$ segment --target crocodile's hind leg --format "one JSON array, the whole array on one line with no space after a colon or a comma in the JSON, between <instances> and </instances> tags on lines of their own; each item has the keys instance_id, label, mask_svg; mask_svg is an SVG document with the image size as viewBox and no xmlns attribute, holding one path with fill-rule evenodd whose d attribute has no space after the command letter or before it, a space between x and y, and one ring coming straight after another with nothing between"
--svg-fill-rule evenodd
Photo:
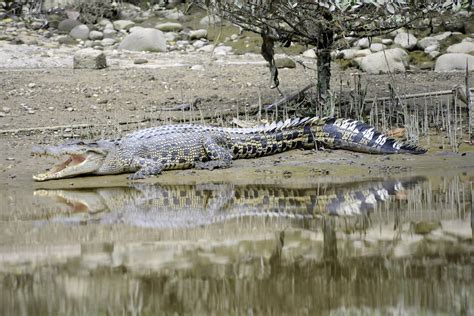
<instances>
[{"instance_id":1,"label":"crocodile's hind leg","mask_svg":"<svg viewBox=\"0 0 474 316\"><path fill-rule=\"evenodd\" d=\"M204 148L210 160L203 162L198 162L194 165L196 169L203 169L212 170L216 168L227 168L231 166L232 160L232 154L225 148L220 145L215 139L211 137L204 138Z\"/></svg>"},{"instance_id":2,"label":"crocodile's hind leg","mask_svg":"<svg viewBox=\"0 0 474 316\"><path fill-rule=\"evenodd\" d=\"M146 177L160 174L163 169L164 169L164 165L151 159L139 158L135 158L132 163L132 167L133 166L139 170L127 178L133 180L142 179Z\"/></svg>"}]
</instances>

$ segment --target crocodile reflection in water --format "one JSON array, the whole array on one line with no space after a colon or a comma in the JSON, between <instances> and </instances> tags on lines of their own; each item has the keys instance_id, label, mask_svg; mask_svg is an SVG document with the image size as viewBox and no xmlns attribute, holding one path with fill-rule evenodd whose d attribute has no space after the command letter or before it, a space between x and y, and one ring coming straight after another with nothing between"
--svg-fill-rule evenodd
<instances>
[{"instance_id":1,"label":"crocodile reflection in water","mask_svg":"<svg viewBox=\"0 0 474 316\"><path fill-rule=\"evenodd\" d=\"M77 215L55 217L49 220L67 223L84 222L96 222L104 224L123 223L134 226L161 228L181 228L202 226L244 217L276 217L301 219L318 217L325 215L351 216L368 214L379 201L385 201L391 196L402 195L404 190L424 181L424 177L415 177L402 180L389 179L384 181L360 182L305 188L288 188L269 185L252 185L240 186L228 184L184 185L134 185L130 187L118 187L77 190L35 190L35 196L53 197L62 204L68 205Z\"/></svg>"}]
</instances>

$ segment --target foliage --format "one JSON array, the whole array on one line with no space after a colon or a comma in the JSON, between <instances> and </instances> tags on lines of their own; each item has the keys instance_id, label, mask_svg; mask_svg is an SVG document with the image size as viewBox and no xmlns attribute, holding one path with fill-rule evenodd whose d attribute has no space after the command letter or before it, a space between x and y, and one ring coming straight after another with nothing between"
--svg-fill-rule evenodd
<instances>
[{"instance_id":1,"label":"foliage","mask_svg":"<svg viewBox=\"0 0 474 316\"><path fill-rule=\"evenodd\" d=\"M413 23L421 19L443 14L448 14L469 6L469 0L406 0L309 0L271 0L267 1L257 0L206 0L205 4L211 12L223 16L247 30L253 31L261 34L270 31L273 38L280 41L293 40L313 45L319 41L321 31L331 30L334 35L333 42L337 42L347 36L356 37L369 37L389 32L404 26L413 26Z\"/></svg>"},{"instance_id":2,"label":"foliage","mask_svg":"<svg viewBox=\"0 0 474 316\"><path fill-rule=\"evenodd\" d=\"M79 19L84 23L89 24L93 24L97 23L100 19L104 18L111 19L115 19L119 14L119 6L115 1L111 0L79 0L74 3L73 9L80 13Z\"/></svg>"}]
</instances>

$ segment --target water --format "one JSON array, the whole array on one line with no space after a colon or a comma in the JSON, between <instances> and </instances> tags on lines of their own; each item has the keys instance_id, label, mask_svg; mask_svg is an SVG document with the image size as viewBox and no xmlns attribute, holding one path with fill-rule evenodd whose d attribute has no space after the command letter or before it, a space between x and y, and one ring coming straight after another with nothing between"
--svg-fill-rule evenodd
<instances>
[{"instance_id":1,"label":"water","mask_svg":"<svg viewBox=\"0 0 474 316\"><path fill-rule=\"evenodd\" d=\"M225 183L198 185L138 185L127 187L1 192L0 223L0 315L44 314L95 315L112 314L202 314L381 315L472 315L474 311L474 249L473 240L474 210L472 205L473 173L440 176L418 176L367 180L347 183L310 183L306 185L236 185Z\"/></svg>"}]
</instances>

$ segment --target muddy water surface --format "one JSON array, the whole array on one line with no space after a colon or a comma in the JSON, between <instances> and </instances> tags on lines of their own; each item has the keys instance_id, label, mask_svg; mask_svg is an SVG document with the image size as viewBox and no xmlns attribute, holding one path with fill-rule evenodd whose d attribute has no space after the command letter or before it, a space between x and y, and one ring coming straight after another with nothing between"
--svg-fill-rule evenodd
<instances>
[{"instance_id":1,"label":"muddy water surface","mask_svg":"<svg viewBox=\"0 0 474 316\"><path fill-rule=\"evenodd\" d=\"M182 314L333 314L337 315L392 314L472 314L474 310L474 264L472 186L474 172L469 168L441 175L408 175L386 178L365 178L354 181L241 184L222 182L190 185L149 183L81 188L18 188L1 192L0 221L0 315L33 314L154 314L158 311Z\"/></svg>"}]
</instances>

